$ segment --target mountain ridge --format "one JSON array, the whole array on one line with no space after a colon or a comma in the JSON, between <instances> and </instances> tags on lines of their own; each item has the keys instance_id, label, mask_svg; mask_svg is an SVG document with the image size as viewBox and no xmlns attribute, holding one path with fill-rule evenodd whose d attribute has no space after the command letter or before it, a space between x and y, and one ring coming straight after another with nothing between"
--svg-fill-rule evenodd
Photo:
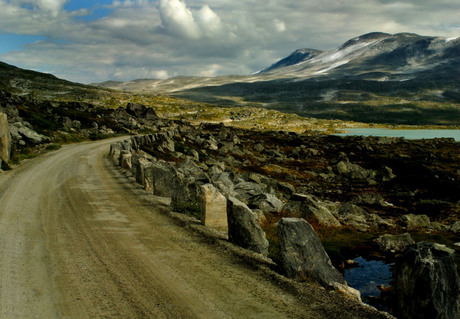
<instances>
[{"instance_id":1,"label":"mountain ridge","mask_svg":"<svg viewBox=\"0 0 460 319\"><path fill-rule=\"evenodd\" d=\"M383 33L373 32L350 39L336 49L322 52L312 58L307 57L289 65L281 65L267 69L264 73L281 76L286 75L294 77L312 77L332 74L339 77L344 74L357 74L384 71L390 75L400 73L409 74L420 71L431 70L441 63L445 63L451 60L460 61L460 39L449 39L441 37L422 36L410 33L399 33L394 35ZM282 61L281 59L273 65L276 65Z\"/></svg>"},{"instance_id":2,"label":"mountain ridge","mask_svg":"<svg viewBox=\"0 0 460 319\"><path fill-rule=\"evenodd\" d=\"M260 107L291 113L310 118L340 120L372 123L414 125L460 125L460 42L460 38L450 38L423 36L411 33L390 34L378 32L373 32L352 38L333 50L325 51L310 49L299 49L256 74L248 75L231 75L214 77L180 76L164 80L154 79L139 79L125 82L109 81L87 85L61 80L51 75L41 75L32 70L22 78L14 75L18 68L1 65L0 86L19 94L30 94L36 92L49 96L84 96L88 99L98 98L116 104L110 96L113 89L131 94L167 95L193 101L227 106Z\"/></svg>"},{"instance_id":3,"label":"mountain ridge","mask_svg":"<svg viewBox=\"0 0 460 319\"><path fill-rule=\"evenodd\" d=\"M253 75L232 75L212 77L191 77L183 76L162 80L152 79L134 80L111 84L92 83L92 84L116 89L157 93L169 93L202 87L218 86L234 83L250 83L283 79L295 80L313 78L320 80L330 77L358 77L362 79L381 81L393 80L398 81L416 77L418 72L428 72L432 75L438 71L437 67L442 66L438 75L448 72L457 73L456 65L460 62L460 38L448 38L418 35L413 33L403 33L391 34L379 32L371 32L348 40L333 50L323 51L309 48L296 50L284 58L274 62L273 64ZM449 62L453 67L450 71L445 67Z\"/></svg>"}]
</instances>

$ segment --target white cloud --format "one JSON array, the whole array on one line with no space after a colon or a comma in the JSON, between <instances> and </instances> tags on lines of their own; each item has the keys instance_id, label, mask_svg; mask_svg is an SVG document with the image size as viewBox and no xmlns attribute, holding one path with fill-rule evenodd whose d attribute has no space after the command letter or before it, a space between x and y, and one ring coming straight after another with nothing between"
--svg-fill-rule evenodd
<instances>
[{"instance_id":1,"label":"white cloud","mask_svg":"<svg viewBox=\"0 0 460 319\"><path fill-rule=\"evenodd\" d=\"M275 27L278 32L282 32L286 31L286 26L284 22L277 19L274 20Z\"/></svg>"},{"instance_id":2,"label":"white cloud","mask_svg":"<svg viewBox=\"0 0 460 319\"><path fill-rule=\"evenodd\" d=\"M58 14L62 9L67 0L36 0L37 4L39 8L51 12L52 16L56 17Z\"/></svg>"},{"instance_id":3,"label":"white cloud","mask_svg":"<svg viewBox=\"0 0 460 319\"><path fill-rule=\"evenodd\" d=\"M206 5L196 12L196 21L202 32L207 36L211 37L221 35L223 34L225 28L222 23L221 18L208 6Z\"/></svg>"},{"instance_id":4,"label":"white cloud","mask_svg":"<svg viewBox=\"0 0 460 319\"><path fill-rule=\"evenodd\" d=\"M94 8L70 12L64 10L65 0L0 0L0 33L9 33L40 36L45 39L24 46L21 50L0 54L0 60L22 67L47 70L55 70L58 75L74 81L93 82L111 79L126 80L143 77L161 78L179 75L195 75L248 74L266 67L299 48L333 49L349 39L368 32L379 31L392 33L411 32L427 35L440 35L451 38L460 36L458 25L458 14L460 7L458 0L440 0L436 2L413 0L404 1L382 0L358 0L354 1L334 0L291 1L271 0L116 0L104 8L110 11L106 17L86 21L85 16L91 13Z\"/></svg>"},{"instance_id":5,"label":"white cloud","mask_svg":"<svg viewBox=\"0 0 460 319\"><path fill-rule=\"evenodd\" d=\"M191 11L186 5L185 3L179 0L161 0L159 8L162 22L166 30L172 34L188 39L197 39L199 36L199 30L198 26L195 21Z\"/></svg>"}]
</instances>

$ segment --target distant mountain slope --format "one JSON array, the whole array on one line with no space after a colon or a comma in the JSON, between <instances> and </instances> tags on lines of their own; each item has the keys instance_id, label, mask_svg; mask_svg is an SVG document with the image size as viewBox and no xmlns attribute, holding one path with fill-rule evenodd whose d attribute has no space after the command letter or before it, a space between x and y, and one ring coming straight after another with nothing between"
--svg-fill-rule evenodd
<instances>
[{"instance_id":1,"label":"distant mountain slope","mask_svg":"<svg viewBox=\"0 0 460 319\"><path fill-rule=\"evenodd\" d=\"M200 87L196 85L194 89L175 90L174 94L181 97L206 102L240 105L256 105L310 117L396 124L427 124L460 125L460 38L450 39L438 37L430 37L407 33L402 33L393 35L382 33L371 33L351 39L334 50L322 52L297 50L286 58L279 61L255 76L244 78L237 83L218 84Z\"/></svg>"},{"instance_id":2,"label":"distant mountain slope","mask_svg":"<svg viewBox=\"0 0 460 319\"><path fill-rule=\"evenodd\" d=\"M269 67L263 70L261 73L266 72L288 66L297 64L301 62L304 62L313 58L317 56L323 52L323 51L316 50L312 49L298 49L291 54L287 57L280 60Z\"/></svg>"},{"instance_id":3,"label":"distant mountain slope","mask_svg":"<svg viewBox=\"0 0 460 319\"><path fill-rule=\"evenodd\" d=\"M164 80L138 80L127 82L106 83L98 84L104 87L147 92L176 92L195 88L217 86L233 83L251 83L284 79L295 81L310 79L325 81L341 78L381 81L406 81L411 79L440 78L458 77L460 60L460 38L450 39L439 37L430 37L407 33L391 34L375 32L353 38L337 48L329 51L322 51L311 49L300 49L273 64L257 74L249 76L221 76L213 78L193 77L180 77Z\"/></svg>"},{"instance_id":4,"label":"distant mountain slope","mask_svg":"<svg viewBox=\"0 0 460 319\"><path fill-rule=\"evenodd\" d=\"M452 65L451 72L458 72L456 66L460 60L460 38L454 39L420 36L415 34L403 33L393 35L382 33L370 33L349 40L337 49L317 54L313 57L309 56L299 59L296 63L288 64L282 63L289 57L279 61L262 73L266 75L271 75L297 77L351 76L363 75L368 74L369 79L384 80L394 79L398 80L412 78L415 73L426 71L434 71L440 66ZM389 79L383 76L375 78L376 73L385 74ZM291 56L296 54L296 50ZM443 73L446 71L444 67Z\"/></svg>"},{"instance_id":5,"label":"distant mountain slope","mask_svg":"<svg viewBox=\"0 0 460 319\"><path fill-rule=\"evenodd\" d=\"M105 103L118 104L109 89L148 94L167 94L196 101L226 105L263 107L308 117L394 124L415 124L460 125L460 38L448 38L423 36L408 33L390 34L374 32L350 39L336 49L324 52L311 49L299 49L259 73L248 76L190 77L176 77L165 80L141 79L127 82L109 81L91 86L65 81L48 74L22 70L0 62L0 90L5 89L21 95L38 95L46 97L77 97L87 99L99 99Z\"/></svg>"},{"instance_id":6,"label":"distant mountain slope","mask_svg":"<svg viewBox=\"0 0 460 319\"><path fill-rule=\"evenodd\" d=\"M89 98L102 95L107 94L107 89L68 81L66 80L60 79L53 75L19 68L0 61L0 91L7 91L17 95L31 95L37 98L44 98L46 99L59 96L61 97L66 96L70 97Z\"/></svg>"}]
</instances>

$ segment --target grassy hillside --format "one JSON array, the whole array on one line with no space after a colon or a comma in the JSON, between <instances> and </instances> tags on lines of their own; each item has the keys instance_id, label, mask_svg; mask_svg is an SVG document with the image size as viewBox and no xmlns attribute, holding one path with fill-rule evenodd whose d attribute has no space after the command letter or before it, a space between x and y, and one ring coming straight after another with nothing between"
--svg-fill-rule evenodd
<instances>
[{"instance_id":1,"label":"grassy hillside","mask_svg":"<svg viewBox=\"0 0 460 319\"><path fill-rule=\"evenodd\" d=\"M313 79L298 81L282 80L248 83L235 83L219 86L197 88L174 93L175 96L202 102L216 103L235 106L255 106L278 110L284 112L293 113L306 117L370 123L416 125L443 125L456 126L460 125L460 89L458 85L460 79L429 78L425 80L391 81L390 82L355 79L347 79L318 81Z\"/></svg>"}]
</instances>

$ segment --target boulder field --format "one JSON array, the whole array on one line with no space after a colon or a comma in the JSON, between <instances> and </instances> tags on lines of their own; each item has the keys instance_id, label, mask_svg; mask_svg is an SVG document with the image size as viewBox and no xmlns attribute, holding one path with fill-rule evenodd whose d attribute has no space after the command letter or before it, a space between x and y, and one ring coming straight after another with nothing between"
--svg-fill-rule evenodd
<instances>
[{"instance_id":1,"label":"boulder field","mask_svg":"<svg viewBox=\"0 0 460 319\"><path fill-rule=\"evenodd\" d=\"M416 243L410 234L419 237L423 234L440 238L458 238L460 179L459 144L451 139L408 141L398 138L348 137L326 136L309 132L302 134L235 129L221 124L204 124L197 126L181 121L159 121L157 125L153 125L151 134L135 136L111 146L110 155L120 166L133 172L138 183L154 195L170 197L172 206L178 211L198 217L204 225L227 233L229 241L274 260L285 275L293 279L311 281L359 300L359 292L348 286L337 268L338 262L329 257L316 233L343 229L351 236L373 237L369 244L376 253L391 258L399 258ZM406 267L417 267L415 262Z\"/></svg>"}]
</instances>

